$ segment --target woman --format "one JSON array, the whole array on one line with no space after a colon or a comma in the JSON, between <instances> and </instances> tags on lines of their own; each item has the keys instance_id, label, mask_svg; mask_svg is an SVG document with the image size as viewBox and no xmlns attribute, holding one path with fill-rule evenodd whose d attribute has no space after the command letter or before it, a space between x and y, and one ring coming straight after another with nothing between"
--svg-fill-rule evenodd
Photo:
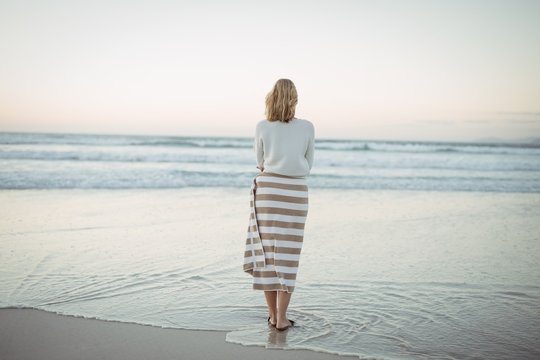
<instances>
[{"instance_id":1,"label":"woman","mask_svg":"<svg viewBox=\"0 0 540 360\"><path fill-rule=\"evenodd\" d=\"M244 257L244 270L253 276L253 289L264 291L269 312L268 323L280 331L287 329L295 323L287 318L287 310L295 284L303 238L304 229L308 208L308 190L306 178L312 168L314 152L314 128L312 122L294 117L298 98L294 83L288 79L279 79L266 97L266 119L259 122L256 127L254 147L256 153L258 168L262 171L254 178L251 190L251 213Z\"/></svg>"}]
</instances>

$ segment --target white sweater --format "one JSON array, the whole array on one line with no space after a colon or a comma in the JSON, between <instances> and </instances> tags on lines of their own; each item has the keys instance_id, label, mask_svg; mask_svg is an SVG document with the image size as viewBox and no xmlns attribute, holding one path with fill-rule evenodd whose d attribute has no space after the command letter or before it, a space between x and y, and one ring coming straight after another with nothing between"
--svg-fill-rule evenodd
<instances>
[{"instance_id":1,"label":"white sweater","mask_svg":"<svg viewBox=\"0 0 540 360\"><path fill-rule=\"evenodd\" d=\"M290 176L303 177L308 175L312 167L314 155L314 127L312 123L307 120L294 118L287 123L276 121L263 120L258 122L255 132L254 148L256 153L258 168L267 172L275 173Z\"/></svg>"}]
</instances>

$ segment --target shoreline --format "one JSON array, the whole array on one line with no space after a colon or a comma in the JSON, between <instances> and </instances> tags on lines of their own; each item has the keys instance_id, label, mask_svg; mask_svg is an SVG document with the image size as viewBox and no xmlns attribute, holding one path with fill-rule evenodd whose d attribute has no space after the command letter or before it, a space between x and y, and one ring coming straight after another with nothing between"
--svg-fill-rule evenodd
<instances>
[{"instance_id":1,"label":"shoreline","mask_svg":"<svg viewBox=\"0 0 540 360\"><path fill-rule=\"evenodd\" d=\"M283 359L328 360L345 358L342 356L308 350L284 349L269 349L257 346L246 346L225 342L226 331L192 330L160 327L149 325L94 319L61 314L38 309L22 308L0 308L0 322L2 326L0 332L0 359L95 359L99 358L130 359L148 359L183 358L192 360L205 359L236 360L240 358L257 357L257 359ZM344 356L350 359L359 358L355 356Z\"/></svg>"}]
</instances>

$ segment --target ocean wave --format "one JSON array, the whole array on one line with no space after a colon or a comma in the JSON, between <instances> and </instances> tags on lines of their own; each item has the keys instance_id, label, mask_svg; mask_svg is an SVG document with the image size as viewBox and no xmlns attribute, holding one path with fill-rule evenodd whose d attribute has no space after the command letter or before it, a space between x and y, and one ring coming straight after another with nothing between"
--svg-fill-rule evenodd
<instances>
[{"instance_id":1,"label":"ocean wave","mask_svg":"<svg viewBox=\"0 0 540 360\"><path fill-rule=\"evenodd\" d=\"M73 145L95 147L109 146L134 147L204 148L247 149L253 147L253 137L207 137L171 136L121 135L62 134L26 133L0 133L0 145ZM486 154L540 155L540 143L486 143L411 141L354 140L317 139L315 146L317 150L364 152L368 151L373 152L426 153L435 152Z\"/></svg>"},{"instance_id":2,"label":"ocean wave","mask_svg":"<svg viewBox=\"0 0 540 360\"><path fill-rule=\"evenodd\" d=\"M354 141L339 141L341 142L322 140L316 142L316 149L336 151L357 151L362 152L366 151L379 152L414 153L459 153L482 154L505 154L528 155L540 155L540 146L533 144L492 144L470 143L421 142L398 141L368 141L364 142Z\"/></svg>"},{"instance_id":3,"label":"ocean wave","mask_svg":"<svg viewBox=\"0 0 540 360\"><path fill-rule=\"evenodd\" d=\"M163 136L131 135L103 135L81 134L55 134L33 133L0 133L0 145L76 145L96 147L107 146L139 146L172 147L222 148L244 148L253 146L253 140L246 138L203 137Z\"/></svg>"},{"instance_id":4,"label":"ocean wave","mask_svg":"<svg viewBox=\"0 0 540 360\"><path fill-rule=\"evenodd\" d=\"M69 149L61 150L43 150L37 151L32 149L24 150L2 149L0 146L0 160L24 160L47 161L64 161L87 162L111 162L134 163L226 163L234 164L239 163L248 163L252 162L252 158L246 159L246 156L227 156L223 154L208 154L164 152L124 151L105 151L101 148L99 152L92 149L83 149L73 150Z\"/></svg>"},{"instance_id":5,"label":"ocean wave","mask_svg":"<svg viewBox=\"0 0 540 360\"><path fill-rule=\"evenodd\" d=\"M0 189L169 189L189 187L196 188L202 187L249 188L255 172L233 170L225 171L221 168L214 170L187 170L179 168L116 168L114 164L105 168L83 168L73 171L60 167L35 172L31 170L11 172L0 171ZM392 190L447 191L506 192L536 193L540 192L540 184L537 180L537 172L525 177L490 174L485 176L474 174L468 176L446 175L439 176L428 173L422 175L405 172L389 173L383 172L375 175L327 174L311 174L308 179L310 188L331 189Z\"/></svg>"}]
</instances>

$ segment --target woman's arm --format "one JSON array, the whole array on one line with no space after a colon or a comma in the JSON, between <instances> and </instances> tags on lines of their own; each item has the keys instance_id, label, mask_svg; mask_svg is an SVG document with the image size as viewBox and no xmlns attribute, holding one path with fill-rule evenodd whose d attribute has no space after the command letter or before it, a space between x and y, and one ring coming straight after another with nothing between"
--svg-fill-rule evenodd
<instances>
[{"instance_id":1,"label":"woman's arm","mask_svg":"<svg viewBox=\"0 0 540 360\"><path fill-rule=\"evenodd\" d=\"M314 127L315 126L311 125L311 131L310 136L308 142L308 146L305 155L306 160L308 161L309 169L311 170L313 164L314 156Z\"/></svg>"},{"instance_id":2,"label":"woman's arm","mask_svg":"<svg viewBox=\"0 0 540 360\"><path fill-rule=\"evenodd\" d=\"M259 126L257 126L255 131L254 148L256 154L257 164L257 168L261 171L265 170L264 169L264 151L262 139L260 132Z\"/></svg>"}]
</instances>

